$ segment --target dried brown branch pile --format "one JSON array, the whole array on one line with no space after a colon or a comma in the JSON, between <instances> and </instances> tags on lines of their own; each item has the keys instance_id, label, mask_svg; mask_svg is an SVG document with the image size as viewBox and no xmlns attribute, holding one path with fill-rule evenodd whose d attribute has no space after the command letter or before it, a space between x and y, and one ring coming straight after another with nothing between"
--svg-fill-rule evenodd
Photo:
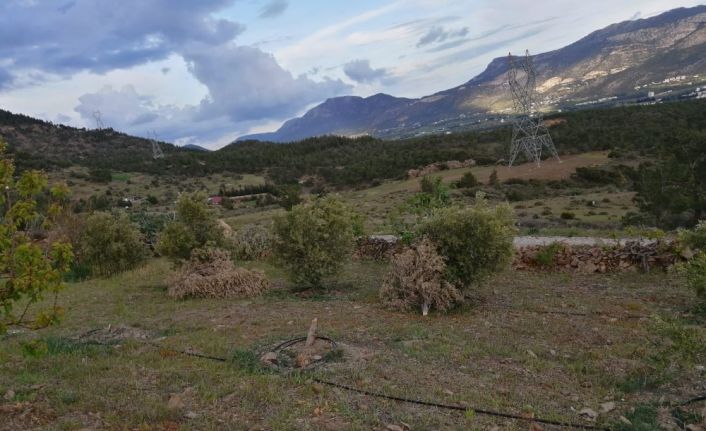
<instances>
[{"instance_id":1,"label":"dried brown branch pile","mask_svg":"<svg viewBox=\"0 0 706 431\"><path fill-rule=\"evenodd\" d=\"M191 258L173 277L168 280L168 294L175 299L193 298L237 298L257 296L270 289L270 284L263 273L236 267L232 261L229 253L221 249L202 249L193 251Z\"/></svg>"}]
</instances>

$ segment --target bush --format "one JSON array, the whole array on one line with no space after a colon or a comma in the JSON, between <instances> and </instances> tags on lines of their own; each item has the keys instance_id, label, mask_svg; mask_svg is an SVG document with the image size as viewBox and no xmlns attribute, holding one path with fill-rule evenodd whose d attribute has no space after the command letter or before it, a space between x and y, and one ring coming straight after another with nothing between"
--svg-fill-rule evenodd
<instances>
[{"instance_id":1,"label":"bush","mask_svg":"<svg viewBox=\"0 0 706 431\"><path fill-rule=\"evenodd\" d=\"M462 177L457 183L457 187L460 188L471 188L475 187L479 185L479 183L477 179L473 174L472 172L466 172Z\"/></svg>"},{"instance_id":2,"label":"bush","mask_svg":"<svg viewBox=\"0 0 706 431\"><path fill-rule=\"evenodd\" d=\"M552 267L554 265L556 257L561 250L565 247L560 243L555 242L541 248L537 253L535 257L535 261L538 266L546 268Z\"/></svg>"},{"instance_id":3,"label":"bush","mask_svg":"<svg viewBox=\"0 0 706 431\"><path fill-rule=\"evenodd\" d=\"M385 305L390 308L408 311L415 309L421 309L425 317L431 308L444 312L463 300L463 296L457 288L445 279L446 266L443 259L437 251L436 245L425 237L418 245L407 248L392 258L391 268L384 278L380 294L380 298Z\"/></svg>"},{"instance_id":4,"label":"bush","mask_svg":"<svg viewBox=\"0 0 706 431\"><path fill-rule=\"evenodd\" d=\"M237 258L243 260L257 260L265 258L270 254L272 246L272 238L269 230L259 225L250 224L243 227L236 234L234 240L234 253Z\"/></svg>"},{"instance_id":5,"label":"bush","mask_svg":"<svg viewBox=\"0 0 706 431\"><path fill-rule=\"evenodd\" d=\"M208 206L206 195L199 193L190 193L181 195L177 203L176 220L168 224L159 236L157 250L160 254L175 260L189 259L192 250L203 247L209 244L221 247L225 242L223 228L219 225L215 215Z\"/></svg>"},{"instance_id":6,"label":"bush","mask_svg":"<svg viewBox=\"0 0 706 431\"><path fill-rule=\"evenodd\" d=\"M177 299L194 298L240 298L258 296L270 289L270 284L263 273L236 267L233 263L229 252L222 249L212 248L194 249L189 260L168 282L169 286L168 291L169 296Z\"/></svg>"},{"instance_id":7,"label":"bush","mask_svg":"<svg viewBox=\"0 0 706 431\"><path fill-rule=\"evenodd\" d=\"M506 204L499 205L493 208L489 207L483 195L478 194L475 205L467 208L449 208L439 210L420 227L419 234L427 237L438 245L440 254L445 258L447 279L454 284L466 288L494 272L500 270L509 263L513 249L513 239L516 232L512 208Z\"/></svg>"},{"instance_id":8,"label":"bush","mask_svg":"<svg viewBox=\"0 0 706 431\"><path fill-rule=\"evenodd\" d=\"M112 213L97 212L87 218L79 252L79 261L89 267L94 276L107 276L112 275L135 268L145 260L147 256L146 246L143 241L138 227L123 213L116 212Z\"/></svg>"},{"instance_id":9,"label":"bush","mask_svg":"<svg viewBox=\"0 0 706 431\"><path fill-rule=\"evenodd\" d=\"M566 220L572 220L576 218L575 213L567 211L561 213L560 218Z\"/></svg>"},{"instance_id":10,"label":"bush","mask_svg":"<svg viewBox=\"0 0 706 431\"><path fill-rule=\"evenodd\" d=\"M683 246L691 248L693 250L700 250L706 252L706 220L701 220L693 230L679 230L679 241Z\"/></svg>"},{"instance_id":11,"label":"bush","mask_svg":"<svg viewBox=\"0 0 706 431\"><path fill-rule=\"evenodd\" d=\"M699 298L706 301L706 252L701 252L695 256L685 264L685 273L688 286L693 289Z\"/></svg>"},{"instance_id":12,"label":"bush","mask_svg":"<svg viewBox=\"0 0 706 431\"><path fill-rule=\"evenodd\" d=\"M330 196L316 199L313 204L306 204L294 206L291 211L274 219L273 231L273 254L276 264L284 269L295 283L313 286L319 286L324 277L336 274L341 268L345 261L352 254L359 218L339 200Z\"/></svg>"}]
</instances>

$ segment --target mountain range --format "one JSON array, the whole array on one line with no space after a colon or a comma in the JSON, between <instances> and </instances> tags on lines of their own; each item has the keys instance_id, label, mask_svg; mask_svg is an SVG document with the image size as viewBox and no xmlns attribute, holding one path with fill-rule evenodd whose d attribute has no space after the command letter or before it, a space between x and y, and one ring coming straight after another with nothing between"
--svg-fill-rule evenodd
<instances>
[{"instance_id":1,"label":"mountain range","mask_svg":"<svg viewBox=\"0 0 706 431\"><path fill-rule=\"evenodd\" d=\"M576 42L557 50L536 55L532 58L537 74L537 92L542 110L576 109L600 104L632 102L649 97L656 99L674 92L691 91L696 87L706 85L706 4L696 7L675 9L650 18L622 22L594 32ZM510 116L512 103L507 83L508 57L501 57L493 60L482 73L460 86L417 99L378 94L365 98L350 96L332 98L306 112L302 117L289 120L275 132L245 136L238 139L283 142L295 141L309 137L329 134L347 136L370 135L383 138L395 138L494 125Z\"/></svg>"}]
</instances>

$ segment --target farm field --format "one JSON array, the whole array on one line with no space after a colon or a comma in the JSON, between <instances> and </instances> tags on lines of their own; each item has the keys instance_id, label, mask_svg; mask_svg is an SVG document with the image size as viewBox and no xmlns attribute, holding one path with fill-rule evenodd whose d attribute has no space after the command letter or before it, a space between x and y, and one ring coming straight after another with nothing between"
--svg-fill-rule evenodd
<instances>
[{"instance_id":1,"label":"farm field","mask_svg":"<svg viewBox=\"0 0 706 431\"><path fill-rule=\"evenodd\" d=\"M675 421L674 417L696 421L703 405L698 404L672 411L665 406L706 391L706 328L690 313L693 297L676 274L579 275L502 272L478 288L471 303L446 315L432 313L429 317L384 310L376 298L385 265L371 262L350 263L340 278L318 291L297 291L266 263L244 263L265 270L276 287L263 297L249 300L174 300L167 298L165 279L172 270L165 260L152 260L144 267L113 278L71 284L62 296L67 318L59 327L5 336L0 343L0 391L6 398L0 408L0 430L29 429L69 430L95 429L175 430L179 429L376 430L408 429L528 429L528 422L475 414L473 409L485 409L560 421L620 429L622 416L650 430ZM259 366L258 356L284 340L304 335L313 317L319 318L320 333L337 340L340 351L318 367L306 372L265 370ZM316 383L315 378L386 394L467 407L469 411L451 411L375 398ZM227 358L221 362L176 353L173 349ZM88 339L108 345L80 344L76 338L97 329ZM587 407L598 414L594 422L578 413ZM559 429L545 424L542 429Z\"/></svg>"}]
</instances>

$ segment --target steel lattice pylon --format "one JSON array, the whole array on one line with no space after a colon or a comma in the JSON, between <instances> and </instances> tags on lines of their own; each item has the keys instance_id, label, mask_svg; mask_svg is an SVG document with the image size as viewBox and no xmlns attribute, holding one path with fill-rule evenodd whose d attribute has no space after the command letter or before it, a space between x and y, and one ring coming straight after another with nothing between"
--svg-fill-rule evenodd
<instances>
[{"instance_id":1,"label":"steel lattice pylon","mask_svg":"<svg viewBox=\"0 0 706 431\"><path fill-rule=\"evenodd\" d=\"M160 159L165 157L163 152L158 142L158 139L157 134L154 130L152 133L153 138L151 139L150 139L152 146L153 155L153 159Z\"/></svg>"},{"instance_id":2,"label":"steel lattice pylon","mask_svg":"<svg viewBox=\"0 0 706 431\"><path fill-rule=\"evenodd\" d=\"M540 113L535 110L536 92L536 73L528 50L523 60L515 61L511 53L509 55L508 82L511 90L516 118L513 125L513 133L510 154L509 166L513 165L522 150L529 161L534 161L538 167L541 163L542 152L545 147L553 157L560 161L558 154L547 128L544 124Z\"/></svg>"}]
</instances>

